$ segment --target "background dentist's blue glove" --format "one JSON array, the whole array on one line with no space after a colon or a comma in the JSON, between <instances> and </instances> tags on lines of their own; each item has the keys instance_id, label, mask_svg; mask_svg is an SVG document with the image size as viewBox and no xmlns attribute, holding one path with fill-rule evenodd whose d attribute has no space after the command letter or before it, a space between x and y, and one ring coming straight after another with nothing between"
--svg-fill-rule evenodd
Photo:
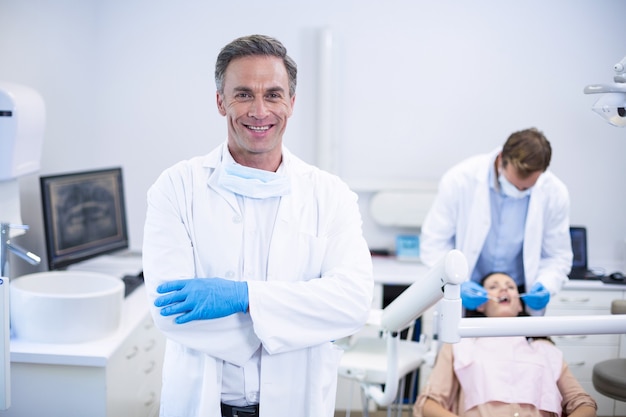
<instances>
[{"instance_id":1,"label":"background dentist's blue glove","mask_svg":"<svg viewBox=\"0 0 626 417\"><path fill-rule=\"evenodd\" d=\"M182 314L174 320L177 324L182 324L193 320L212 319L219 318L240 312L248 312L248 287L246 282L227 280L220 278L196 278L192 279L168 281L158 286L157 292L164 295L157 298L153 304L157 307L161 307L160 315L166 316Z\"/></svg>"},{"instance_id":2,"label":"background dentist's blue glove","mask_svg":"<svg viewBox=\"0 0 626 417\"><path fill-rule=\"evenodd\" d=\"M465 308L470 310L474 310L481 305L488 301L487 291L479 284L473 281L466 281L461 284L461 294L462 304Z\"/></svg>"},{"instance_id":3,"label":"background dentist's blue glove","mask_svg":"<svg viewBox=\"0 0 626 417\"><path fill-rule=\"evenodd\" d=\"M540 282L536 282L532 287L527 293L520 296L524 301L527 306L533 309L538 310L543 309L548 303L550 299L550 293Z\"/></svg>"}]
</instances>

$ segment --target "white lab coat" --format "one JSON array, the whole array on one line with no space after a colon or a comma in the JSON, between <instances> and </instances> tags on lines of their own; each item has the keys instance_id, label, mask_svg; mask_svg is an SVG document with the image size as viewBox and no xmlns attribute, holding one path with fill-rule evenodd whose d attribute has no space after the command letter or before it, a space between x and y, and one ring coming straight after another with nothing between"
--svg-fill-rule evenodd
<instances>
[{"instance_id":1,"label":"white lab coat","mask_svg":"<svg viewBox=\"0 0 626 417\"><path fill-rule=\"evenodd\" d=\"M157 286L164 281L197 277L218 277L239 280L242 267L242 217L234 194L218 186L214 172L221 160L223 144L207 155L178 163L163 173L149 191L143 253L145 278L152 314L157 326L168 338L164 363L161 405L161 417L220 417L220 392L223 360L242 366L261 345L260 417L332 417L334 412L338 364L343 351L330 342L357 332L366 320L372 302L373 286L371 257L362 233L356 195L336 177L307 164L283 149L283 162L292 181L292 193L281 198L270 247L266 281L249 281L249 314L240 313L221 319L195 321L181 325L175 324L172 317L163 317L153 305Z\"/></svg>"},{"instance_id":2,"label":"white lab coat","mask_svg":"<svg viewBox=\"0 0 626 417\"><path fill-rule=\"evenodd\" d=\"M489 178L489 170L493 169L495 160L501 149L497 149L490 153L472 157L451 168L441 179L437 196L422 226L420 254L422 260L426 265L431 266L451 249L459 249L467 258L470 275L475 266L491 226ZM569 196L566 186L550 171L542 173L531 192L526 221L523 245L523 258L526 288L530 289L535 282L539 281L553 294L559 291L568 279L567 275L570 271L573 257L569 232Z\"/></svg>"}]
</instances>

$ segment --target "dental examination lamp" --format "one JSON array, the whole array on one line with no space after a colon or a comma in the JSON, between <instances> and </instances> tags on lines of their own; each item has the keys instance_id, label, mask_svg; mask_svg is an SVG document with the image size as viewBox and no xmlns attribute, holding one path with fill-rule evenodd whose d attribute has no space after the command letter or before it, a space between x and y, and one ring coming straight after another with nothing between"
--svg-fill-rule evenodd
<instances>
[{"instance_id":1,"label":"dental examination lamp","mask_svg":"<svg viewBox=\"0 0 626 417\"><path fill-rule=\"evenodd\" d=\"M19 177L36 172L40 169L40 163L45 121L45 107L42 97L34 90L25 86L0 81L0 304L0 410L7 410L10 406L10 324L9 253L12 253L31 264L36 265L40 263L40 258L11 241L12 237L23 233L29 226L21 224L19 184Z\"/></svg>"},{"instance_id":2,"label":"dental examination lamp","mask_svg":"<svg viewBox=\"0 0 626 417\"><path fill-rule=\"evenodd\" d=\"M614 65L615 76L613 84L599 84L589 85L584 88L584 94L603 94L593 105L592 110L598 114L614 126L622 127L626 127L626 56L621 61Z\"/></svg>"}]
</instances>

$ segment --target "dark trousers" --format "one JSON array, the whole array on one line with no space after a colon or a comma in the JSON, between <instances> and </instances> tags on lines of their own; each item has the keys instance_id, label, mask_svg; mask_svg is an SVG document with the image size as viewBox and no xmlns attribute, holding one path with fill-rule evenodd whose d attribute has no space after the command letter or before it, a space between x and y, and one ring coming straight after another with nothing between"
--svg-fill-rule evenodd
<instances>
[{"instance_id":1,"label":"dark trousers","mask_svg":"<svg viewBox=\"0 0 626 417\"><path fill-rule=\"evenodd\" d=\"M222 403L221 406L221 412L223 417L259 417L259 405L245 406L233 406Z\"/></svg>"}]
</instances>

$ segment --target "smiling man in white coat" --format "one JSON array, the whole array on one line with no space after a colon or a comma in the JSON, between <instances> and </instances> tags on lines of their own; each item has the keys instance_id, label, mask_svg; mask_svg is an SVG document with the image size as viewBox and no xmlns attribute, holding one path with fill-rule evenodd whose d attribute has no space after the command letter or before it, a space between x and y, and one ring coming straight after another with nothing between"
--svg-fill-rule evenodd
<instances>
[{"instance_id":1,"label":"smiling man in white coat","mask_svg":"<svg viewBox=\"0 0 626 417\"><path fill-rule=\"evenodd\" d=\"M370 253L362 234L362 223L355 194L337 177L304 163L283 147L282 138L295 101L297 67L279 41L261 34L235 39L219 52L215 70L217 107L229 126L227 140L207 155L185 160L164 171L149 190L143 252L145 281L156 325L167 337L160 411L161 417L333 417L338 365L342 352L332 341L357 332L366 321L374 293Z\"/></svg>"},{"instance_id":2,"label":"smiling man in white coat","mask_svg":"<svg viewBox=\"0 0 626 417\"><path fill-rule=\"evenodd\" d=\"M548 170L552 153L551 145L542 132L533 127L512 133L503 146L489 153L471 157L451 168L441 179L437 196L422 226L420 255L423 262L430 266L452 248L463 252L468 261L470 280L461 287L463 306L473 310L488 301L487 293L479 284L484 276L494 272L506 273L515 279L530 314L541 314L551 296L558 292L568 279L573 257L569 229L569 216L570 204L568 191L564 183Z\"/></svg>"}]
</instances>

